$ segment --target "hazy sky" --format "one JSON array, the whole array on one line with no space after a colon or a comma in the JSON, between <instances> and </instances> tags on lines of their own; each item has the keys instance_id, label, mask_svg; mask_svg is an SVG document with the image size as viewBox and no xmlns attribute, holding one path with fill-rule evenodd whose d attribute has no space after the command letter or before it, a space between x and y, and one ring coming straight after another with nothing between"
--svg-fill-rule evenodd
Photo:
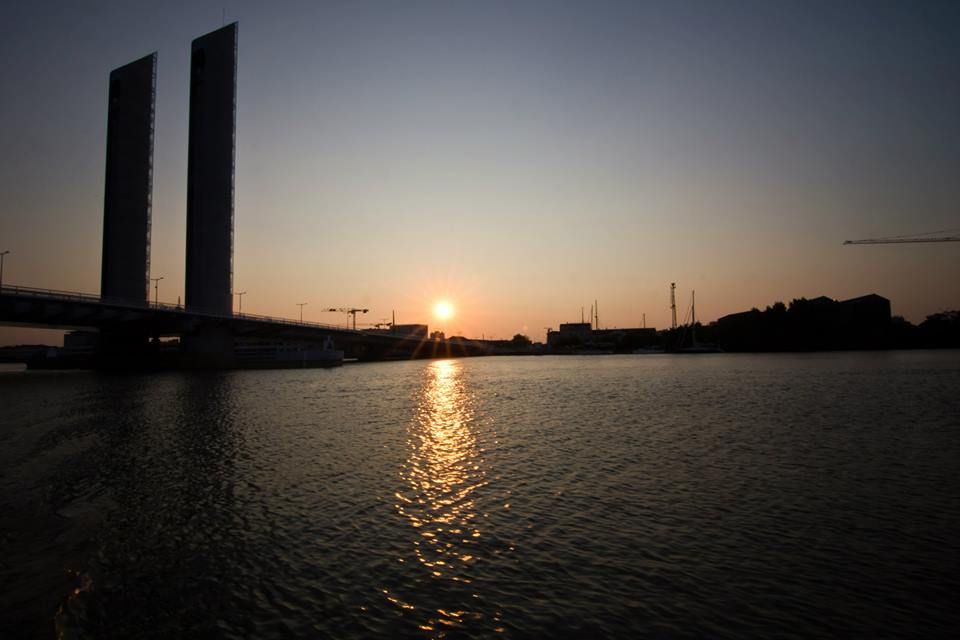
<instances>
[{"instance_id":1,"label":"hazy sky","mask_svg":"<svg viewBox=\"0 0 960 640\"><path fill-rule=\"evenodd\" d=\"M231 2L4 3L0 15L0 251L7 249L5 283L99 293L108 73L116 67L158 50L152 265L164 301L183 295L190 40L233 20L240 21L234 283L247 312L294 317L305 300L304 319L344 323L346 316L320 313L322 307L369 306L368 323L388 318L395 309L398 322L425 322L450 334L508 337L520 331L542 341L545 327L580 319L580 309L598 298L603 326L668 325L669 282L677 281L680 316L696 288L698 318L709 321L725 314L803 296L850 297L875 292L892 299L894 313L916 322L935 311L960 307L960 244L841 246L843 240L960 228L960 2L640 2ZM440 323L429 312L438 298L448 298L458 310L454 319ZM0 343L20 340L24 334L0 327Z\"/></svg>"}]
</instances>

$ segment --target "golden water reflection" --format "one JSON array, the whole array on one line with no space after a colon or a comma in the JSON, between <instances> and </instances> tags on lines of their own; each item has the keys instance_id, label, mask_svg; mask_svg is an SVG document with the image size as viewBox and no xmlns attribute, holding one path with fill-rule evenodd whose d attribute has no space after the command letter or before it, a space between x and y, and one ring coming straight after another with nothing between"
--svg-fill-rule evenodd
<instances>
[{"instance_id":1,"label":"golden water reflection","mask_svg":"<svg viewBox=\"0 0 960 640\"><path fill-rule=\"evenodd\" d=\"M404 488L396 494L396 510L414 527L413 554L431 581L449 581L465 587L471 583L470 568L476 561L478 543L483 535L480 524L481 517L472 494L486 484L481 450L473 430L474 400L466 386L461 362L454 360L433 361L427 368L418 399L416 415L407 430L408 457L400 470ZM458 625L472 614L461 607L436 607L421 628L429 630ZM394 594L387 593L387 598L402 608L413 608L412 604L403 602Z\"/></svg>"}]
</instances>

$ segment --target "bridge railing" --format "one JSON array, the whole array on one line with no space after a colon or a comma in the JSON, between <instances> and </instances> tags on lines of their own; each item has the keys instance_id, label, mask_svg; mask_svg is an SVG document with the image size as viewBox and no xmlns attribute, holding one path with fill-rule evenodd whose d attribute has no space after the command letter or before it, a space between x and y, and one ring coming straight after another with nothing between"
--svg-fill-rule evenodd
<instances>
[{"instance_id":1,"label":"bridge railing","mask_svg":"<svg viewBox=\"0 0 960 640\"><path fill-rule=\"evenodd\" d=\"M270 316L244 313L239 313L228 316L217 316L228 318L271 322L294 326L301 326L341 331L352 331L352 330L334 325L307 321L302 321Z\"/></svg>"},{"instance_id":2,"label":"bridge railing","mask_svg":"<svg viewBox=\"0 0 960 640\"><path fill-rule=\"evenodd\" d=\"M99 302L101 297L99 295L76 292L38 288L4 284L0 290L3 293L37 297L57 298L67 300L77 300Z\"/></svg>"},{"instance_id":3,"label":"bridge railing","mask_svg":"<svg viewBox=\"0 0 960 640\"><path fill-rule=\"evenodd\" d=\"M132 304L127 301L107 298L103 298L95 294L3 284L0 293L39 298L88 302L118 306L141 311L151 309L157 309L170 312L202 316L221 319L240 319L322 329L353 332L352 330L335 325L306 321L307 322L271 316L245 313L229 314L219 314L189 310L180 305L162 302L146 302L142 305Z\"/></svg>"}]
</instances>

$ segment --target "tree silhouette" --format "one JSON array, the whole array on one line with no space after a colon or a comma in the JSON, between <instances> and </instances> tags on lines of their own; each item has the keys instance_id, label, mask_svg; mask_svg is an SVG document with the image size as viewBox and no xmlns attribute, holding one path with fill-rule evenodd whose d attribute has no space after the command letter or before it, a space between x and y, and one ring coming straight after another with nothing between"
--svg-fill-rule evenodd
<instances>
[{"instance_id":1,"label":"tree silhouette","mask_svg":"<svg viewBox=\"0 0 960 640\"><path fill-rule=\"evenodd\" d=\"M518 347L529 347L532 343L531 339L527 336L519 333L514 335L510 342L513 346Z\"/></svg>"}]
</instances>

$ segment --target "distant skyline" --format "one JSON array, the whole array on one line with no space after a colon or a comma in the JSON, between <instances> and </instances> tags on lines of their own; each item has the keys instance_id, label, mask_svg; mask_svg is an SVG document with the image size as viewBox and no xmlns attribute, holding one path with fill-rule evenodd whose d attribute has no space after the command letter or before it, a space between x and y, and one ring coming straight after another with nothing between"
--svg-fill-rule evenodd
<instances>
[{"instance_id":1,"label":"distant skyline","mask_svg":"<svg viewBox=\"0 0 960 640\"><path fill-rule=\"evenodd\" d=\"M163 302L184 296L187 139L190 41L228 22L239 21L234 281L245 312L297 318L302 301L305 320L346 324L348 316L319 312L329 307L369 307L361 322L425 323L448 334L508 338L518 332L543 341L544 328L580 320L580 310L598 299L602 326L670 326L669 282L676 282L680 320L697 290L697 318L707 323L723 315L803 296L845 299L874 292L892 300L894 313L917 323L933 312L960 307L960 245L842 246L842 240L960 229L960 2L487 2L171 3L7 3L0 11L0 77L6 92L0 104L0 251L6 250L3 283L97 293L100 283L108 77L111 69L158 51L151 266ZM41 333L0 326L0 345L31 341ZM453 306L453 316L441 321L433 311L441 300Z\"/></svg>"}]
</instances>

